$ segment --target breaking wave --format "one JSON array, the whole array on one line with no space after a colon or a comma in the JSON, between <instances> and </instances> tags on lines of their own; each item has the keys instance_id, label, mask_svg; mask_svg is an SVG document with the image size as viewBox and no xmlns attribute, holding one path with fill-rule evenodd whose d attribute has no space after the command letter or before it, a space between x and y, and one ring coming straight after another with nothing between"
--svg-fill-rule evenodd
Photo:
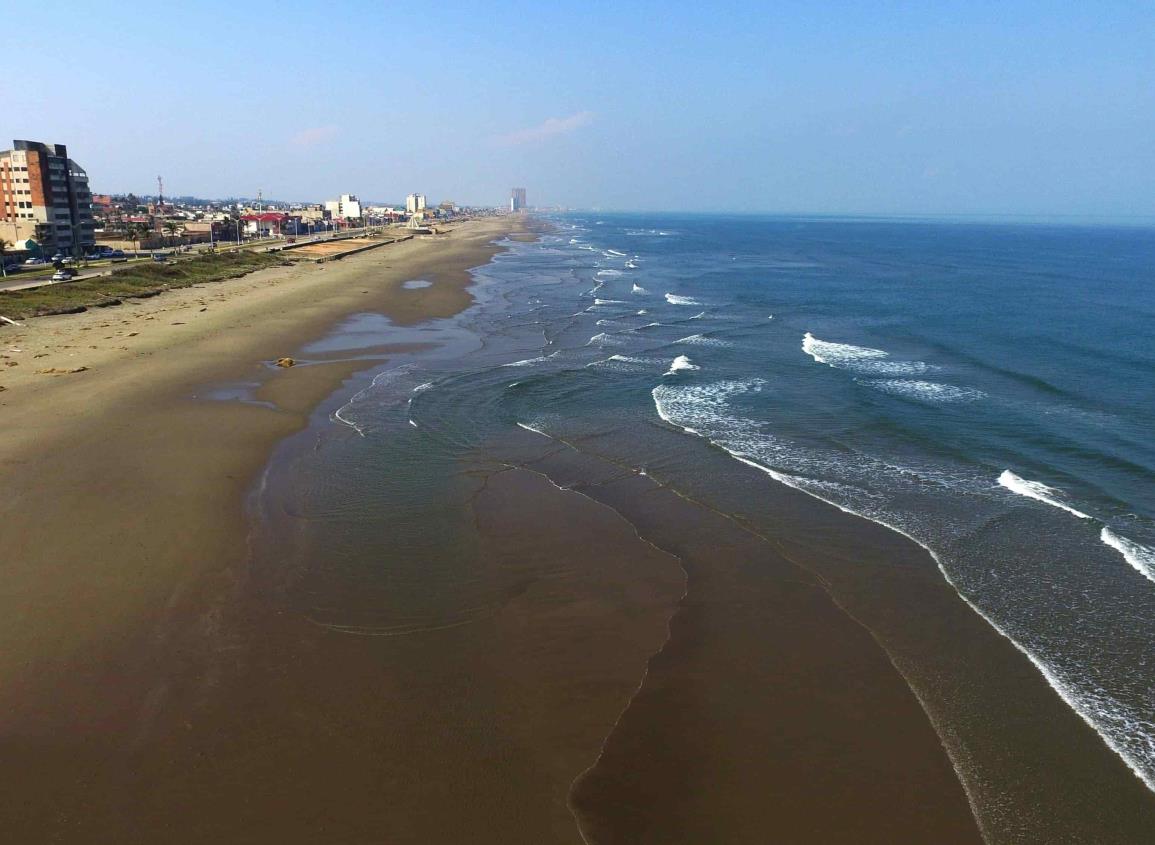
<instances>
[{"instance_id":1,"label":"breaking wave","mask_svg":"<svg viewBox=\"0 0 1155 845\"><path fill-rule=\"evenodd\" d=\"M1004 470L997 479L1000 485L1019 495L1036 500L1065 511L1081 519L1092 519L1089 515L1066 504L1056 497L1062 495L1060 491L1039 482L1027 480L1008 470Z\"/></svg>"},{"instance_id":2,"label":"breaking wave","mask_svg":"<svg viewBox=\"0 0 1155 845\"><path fill-rule=\"evenodd\" d=\"M1149 580L1155 583L1155 549L1144 546L1117 534L1107 527L1102 528L1100 538L1103 543L1119 552L1130 565Z\"/></svg>"},{"instance_id":3,"label":"breaking wave","mask_svg":"<svg viewBox=\"0 0 1155 845\"><path fill-rule=\"evenodd\" d=\"M864 374L892 376L922 374L934 368L922 361L900 361L890 360L890 353L883 350L820 340L807 331L802 340L802 350L816 361L837 369L842 369Z\"/></svg>"},{"instance_id":4,"label":"breaking wave","mask_svg":"<svg viewBox=\"0 0 1155 845\"><path fill-rule=\"evenodd\" d=\"M671 363L670 368L665 375L673 375L681 371L694 370L701 368L693 364L687 356L682 355L675 358Z\"/></svg>"}]
</instances>

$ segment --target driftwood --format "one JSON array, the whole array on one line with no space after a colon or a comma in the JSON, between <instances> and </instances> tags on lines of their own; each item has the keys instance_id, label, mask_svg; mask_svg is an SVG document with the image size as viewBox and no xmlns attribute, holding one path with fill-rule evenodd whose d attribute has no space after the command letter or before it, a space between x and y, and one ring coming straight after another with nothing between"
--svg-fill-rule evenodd
<instances>
[{"instance_id":1,"label":"driftwood","mask_svg":"<svg viewBox=\"0 0 1155 845\"><path fill-rule=\"evenodd\" d=\"M22 327L23 324L2 315L0 315L0 321L10 324L14 326Z\"/></svg>"}]
</instances>

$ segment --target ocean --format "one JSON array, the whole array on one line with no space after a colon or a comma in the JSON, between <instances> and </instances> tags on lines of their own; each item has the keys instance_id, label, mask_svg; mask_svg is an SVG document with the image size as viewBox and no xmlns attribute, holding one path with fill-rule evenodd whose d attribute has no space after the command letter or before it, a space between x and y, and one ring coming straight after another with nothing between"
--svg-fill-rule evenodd
<instances>
[{"instance_id":1,"label":"ocean","mask_svg":"<svg viewBox=\"0 0 1155 845\"><path fill-rule=\"evenodd\" d=\"M476 468L532 465L534 448L593 455L626 473L642 475L770 537L822 572L839 602L872 632L928 711L990 841L1018 841L1015 825L1062 827L1078 842L1080 826L1061 796L1044 799L1022 781L1049 776L1080 790L1080 752L1053 749L1045 728L1007 715L1015 684L984 680L1003 673L927 622L889 582L906 571L956 592L959 611L1012 644L1059 707L1083 720L1112 761L1123 763L1148 799L1155 785L1155 553L1155 232L1142 228L662 214L565 214L546 217L552 228L535 242L508 241L493 262L474 271L475 305L456 318L404 329L375 314L359 315L302 354L351 354L382 341L413 345L324 406L278 470L294 484L267 484L262 509L293 514L293 602L318 625L346 633L385 637L468 625L499 607L516 585L478 575L479 543L467 506L478 490ZM890 529L928 551L924 565L861 542L860 520ZM598 498L599 481L556 459L537 466L557 486ZM841 511L846 531L808 523L797 493Z\"/></svg>"}]
</instances>

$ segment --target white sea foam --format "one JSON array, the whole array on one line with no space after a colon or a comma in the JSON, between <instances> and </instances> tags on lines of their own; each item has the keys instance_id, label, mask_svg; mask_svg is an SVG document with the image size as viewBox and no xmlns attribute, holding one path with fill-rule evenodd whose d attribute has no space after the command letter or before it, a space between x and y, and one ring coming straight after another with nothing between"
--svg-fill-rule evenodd
<instances>
[{"instance_id":1,"label":"white sea foam","mask_svg":"<svg viewBox=\"0 0 1155 845\"><path fill-rule=\"evenodd\" d=\"M637 312L636 312L638 316L643 316L648 314L648 312L646 309L642 309Z\"/></svg>"},{"instance_id":2,"label":"white sea foam","mask_svg":"<svg viewBox=\"0 0 1155 845\"><path fill-rule=\"evenodd\" d=\"M732 342L720 339L707 337L701 334L695 334L680 339L674 342L681 344L687 344L719 348L729 348L734 346Z\"/></svg>"},{"instance_id":3,"label":"white sea foam","mask_svg":"<svg viewBox=\"0 0 1155 845\"><path fill-rule=\"evenodd\" d=\"M595 299L594 305L624 304L628 304L624 301L618 300L598 299Z\"/></svg>"},{"instance_id":4,"label":"white sea foam","mask_svg":"<svg viewBox=\"0 0 1155 845\"><path fill-rule=\"evenodd\" d=\"M705 317L707 313L705 310L695 315L688 319L701 319Z\"/></svg>"},{"instance_id":5,"label":"white sea foam","mask_svg":"<svg viewBox=\"0 0 1155 845\"><path fill-rule=\"evenodd\" d=\"M647 290L643 287L635 283L632 286L632 291L634 294L638 294L642 295L647 294Z\"/></svg>"},{"instance_id":6,"label":"white sea foam","mask_svg":"<svg viewBox=\"0 0 1155 845\"><path fill-rule=\"evenodd\" d=\"M998 479L999 484L1015 493L1044 503L1063 510L1081 519L1092 519L1089 515L1066 504L1057 498L1062 493L1056 489L1041 483L1025 479L1008 470L1003 470Z\"/></svg>"},{"instance_id":7,"label":"white sea foam","mask_svg":"<svg viewBox=\"0 0 1155 845\"><path fill-rule=\"evenodd\" d=\"M377 395L379 388L395 387L411 375L415 368L413 364L406 364L376 374L367 387L355 393L345 405L333 412L332 419L353 429L361 436L365 437L365 427L354 418L357 407ZM412 389L411 394L433 387L431 382ZM395 401L401 403L398 396ZM411 403L411 397L405 404Z\"/></svg>"},{"instance_id":8,"label":"white sea foam","mask_svg":"<svg viewBox=\"0 0 1155 845\"><path fill-rule=\"evenodd\" d=\"M555 352L547 356L541 356L507 363L500 365L503 367L516 367L529 366L547 361L559 353Z\"/></svg>"},{"instance_id":9,"label":"white sea foam","mask_svg":"<svg viewBox=\"0 0 1155 845\"><path fill-rule=\"evenodd\" d=\"M1135 713L1102 690L1089 689L1070 676L1066 668L1021 640L968 597L946 568L927 535L927 524L911 523L901 511L894 510L892 497L875 491L880 475L899 472L894 480L906 487L947 486L980 495L991 487L979 477L960 479L915 467L893 467L864 455L853 457L844 452L831 453L775 437L762 424L735 415L728 401L733 397L762 389L759 381L701 384L662 383L651 392L660 418L686 432L707 439L740 462L760 470L776 480L849 513L869 519L910 539L929 552L942 574L967 605L1026 656L1066 704L1083 719L1150 789L1155 790L1155 778L1152 774L1152 745L1149 728L1135 721ZM948 742L948 749L961 775L954 745Z\"/></svg>"},{"instance_id":10,"label":"white sea foam","mask_svg":"<svg viewBox=\"0 0 1155 845\"><path fill-rule=\"evenodd\" d=\"M673 294L674 293L666 293L665 296L666 300L671 304L676 305L701 305L700 302L691 297Z\"/></svg>"},{"instance_id":11,"label":"white sea foam","mask_svg":"<svg viewBox=\"0 0 1155 845\"><path fill-rule=\"evenodd\" d=\"M887 393L904 398L935 404L947 404L976 401L986 397L986 394L979 390L941 383L906 379L883 379L881 380L865 380L863 383Z\"/></svg>"},{"instance_id":12,"label":"white sea foam","mask_svg":"<svg viewBox=\"0 0 1155 845\"><path fill-rule=\"evenodd\" d=\"M625 267L632 269L636 269L638 266L638 262L637 264L638 259L636 257L626 262Z\"/></svg>"},{"instance_id":13,"label":"white sea foam","mask_svg":"<svg viewBox=\"0 0 1155 845\"><path fill-rule=\"evenodd\" d=\"M1104 527L1101 531L1100 538L1103 543L1119 552L1128 563L1141 574L1155 583L1155 548L1147 547L1115 533L1109 527Z\"/></svg>"},{"instance_id":14,"label":"white sea foam","mask_svg":"<svg viewBox=\"0 0 1155 845\"><path fill-rule=\"evenodd\" d=\"M601 277L601 276L610 277L616 277L624 275L622 271L617 270L613 269L603 269L598 271L595 275Z\"/></svg>"},{"instance_id":15,"label":"white sea foam","mask_svg":"<svg viewBox=\"0 0 1155 845\"><path fill-rule=\"evenodd\" d=\"M662 363L662 359L621 355L615 354L608 358L595 361L584 366L588 368L606 369L616 372L632 373L641 372Z\"/></svg>"},{"instance_id":16,"label":"white sea foam","mask_svg":"<svg viewBox=\"0 0 1155 845\"><path fill-rule=\"evenodd\" d=\"M590 338L585 345L590 346L620 345L625 341L620 335L605 333L598 333Z\"/></svg>"},{"instance_id":17,"label":"white sea foam","mask_svg":"<svg viewBox=\"0 0 1155 845\"><path fill-rule=\"evenodd\" d=\"M675 358L672 362L669 369L665 375L673 375L681 371L694 370L701 368L693 364L687 356L682 355Z\"/></svg>"},{"instance_id":18,"label":"white sea foam","mask_svg":"<svg viewBox=\"0 0 1155 845\"><path fill-rule=\"evenodd\" d=\"M626 257L627 253L611 249L608 249L605 251L607 255L611 255L619 257Z\"/></svg>"},{"instance_id":19,"label":"white sea foam","mask_svg":"<svg viewBox=\"0 0 1155 845\"><path fill-rule=\"evenodd\" d=\"M865 374L895 376L920 374L934 369L924 362L918 361L898 361L890 360L890 353L883 350L820 340L807 331L802 340L802 350L816 361L838 369L844 369Z\"/></svg>"},{"instance_id":20,"label":"white sea foam","mask_svg":"<svg viewBox=\"0 0 1155 845\"><path fill-rule=\"evenodd\" d=\"M553 439L547 433L538 428L526 423L518 422L517 425L521 428L547 438Z\"/></svg>"}]
</instances>

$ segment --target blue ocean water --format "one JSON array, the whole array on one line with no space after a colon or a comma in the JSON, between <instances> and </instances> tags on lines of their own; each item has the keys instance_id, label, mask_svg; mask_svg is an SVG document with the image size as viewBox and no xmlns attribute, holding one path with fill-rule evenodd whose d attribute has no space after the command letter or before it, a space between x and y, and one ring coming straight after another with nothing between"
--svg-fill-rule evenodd
<instances>
[{"instance_id":1,"label":"blue ocean water","mask_svg":"<svg viewBox=\"0 0 1155 845\"><path fill-rule=\"evenodd\" d=\"M804 492L900 531L929 549L961 596L1028 655L1064 699L1086 719L1150 786L1155 786L1155 635L1155 391L1155 232L1137 229L855 221L602 216L569 218L569 246L590 253L600 328L588 343L609 355L601 366L647 369L655 411L665 420Z\"/></svg>"},{"instance_id":2,"label":"blue ocean water","mask_svg":"<svg viewBox=\"0 0 1155 845\"><path fill-rule=\"evenodd\" d=\"M706 216L573 214L552 217L553 231L534 243L506 242L507 251L475 272L477 304L449 326L410 330L445 350L396 359L333 417L376 444L379 471L425 477L516 427L608 455L633 469L691 483L696 473L755 467L768 478L900 532L925 547L961 598L1024 653L1051 687L1147 785L1155 790L1155 442L1155 231L1137 228ZM372 600L410 608L428 593L424 569L408 586L393 584ZM345 327L348 336L387 330L368 314ZM412 538L429 560L435 538L420 532ZM344 497L367 512L362 485ZM351 450L349 467L365 467L365 453ZM488 598L469 595L461 606L482 607ZM394 507L417 508L410 493Z\"/></svg>"}]
</instances>

